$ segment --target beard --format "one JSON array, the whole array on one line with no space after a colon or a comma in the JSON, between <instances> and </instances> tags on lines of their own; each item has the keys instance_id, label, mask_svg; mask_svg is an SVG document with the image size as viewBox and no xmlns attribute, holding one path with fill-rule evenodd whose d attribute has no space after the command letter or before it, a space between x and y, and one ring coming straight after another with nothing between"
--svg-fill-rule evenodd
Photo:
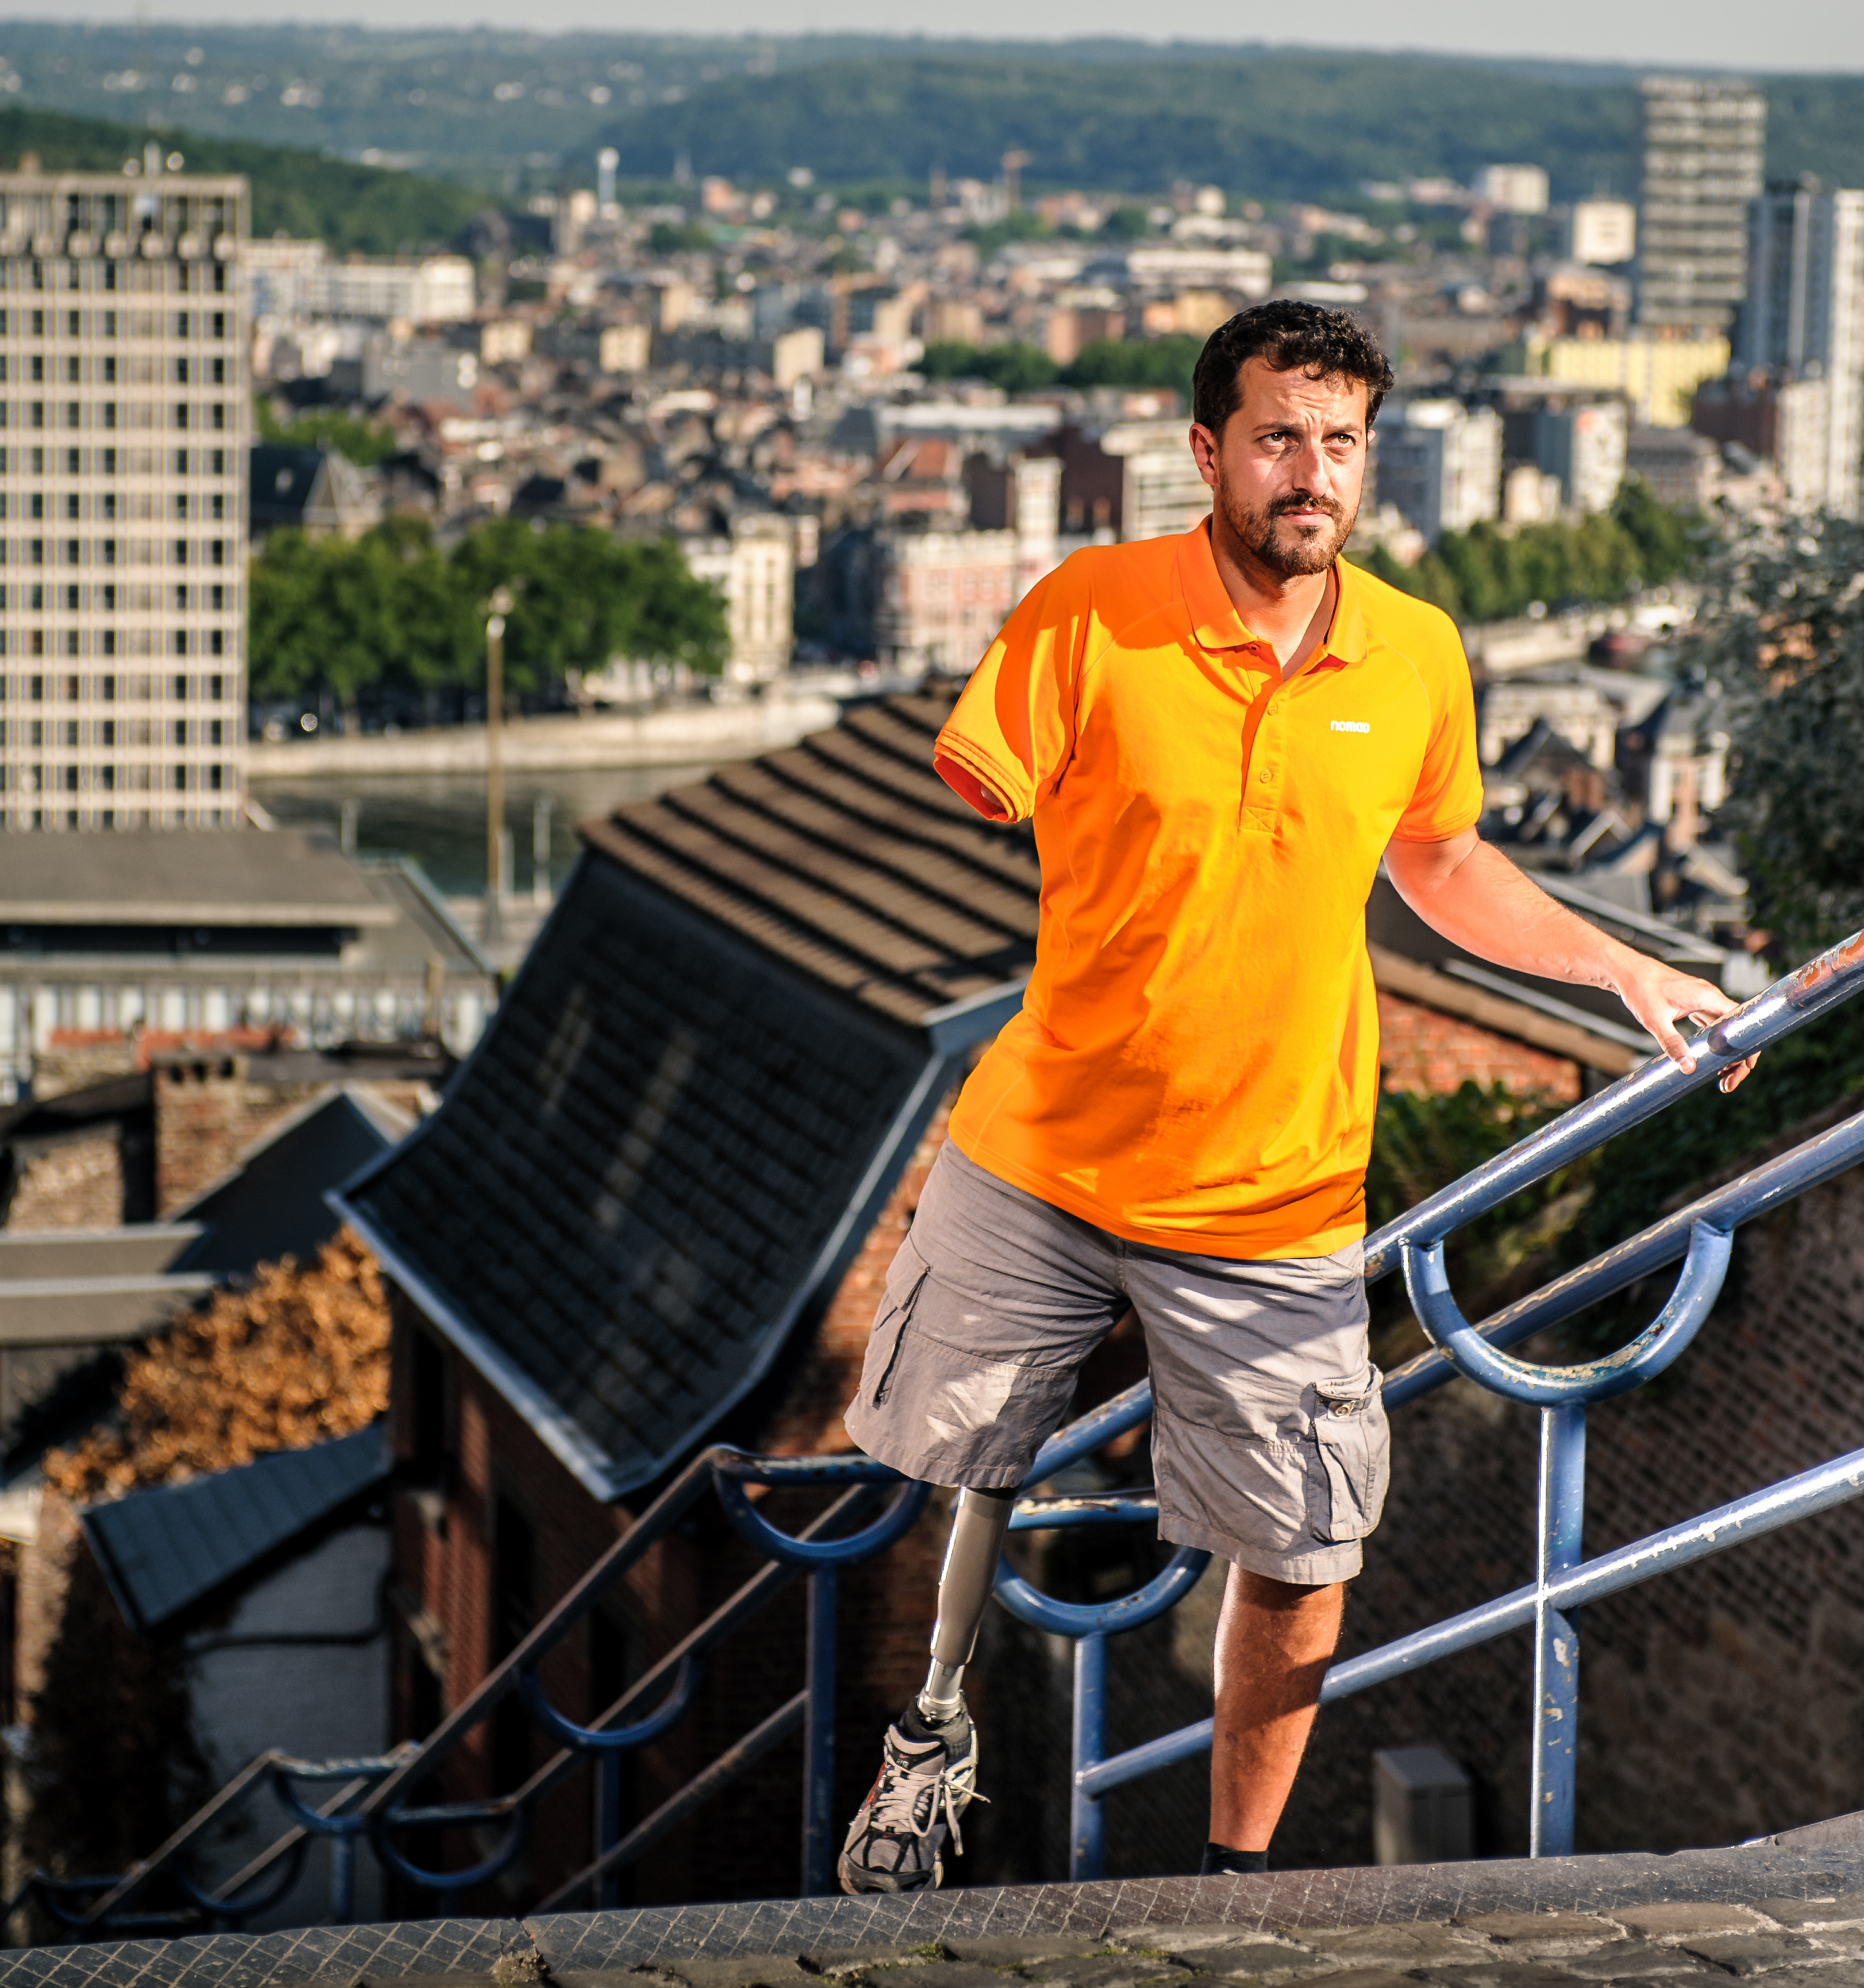
<instances>
[{"instance_id":1,"label":"beard","mask_svg":"<svg viewBox=\"0 0 1864 1988\"><path fill-rule=\"evenodd\" d=\"M1251 555L1274 572L1287 578L1319 574L1330 568L1350 536L1356 520L1356 509L1350 514L1337 500L1301 491L1290 492L1258 509L1247 508L1226 491L1220 489L1216 498L1230 529ZM1297 509L1318 509L1326 515L1321 522L1286 522L1285 514Z\"/></svg>"}]
</instances>

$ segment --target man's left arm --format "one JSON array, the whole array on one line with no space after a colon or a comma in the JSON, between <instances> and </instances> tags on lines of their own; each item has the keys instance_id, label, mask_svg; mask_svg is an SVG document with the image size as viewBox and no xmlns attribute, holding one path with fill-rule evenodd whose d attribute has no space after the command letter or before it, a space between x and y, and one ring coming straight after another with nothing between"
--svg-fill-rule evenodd
<instances>
[{"instance_id":1,"label":"man's left arm","mask_svg":"<svg viewBox=\"0 0 1864 1988\"><path fill-rule=\"evenodd\" d=\"M1468 952L1504 967L1546 979L1603 988L1615 994L1662 1048L1686 1072L1695 1068L1677 1022L1685 1018L1709 1025L1738 1006L1713 984L1683 973L1610 938L1554 901L1472 827L1443 841L1392 840L1386 852L1386 869L1405 902L1436 931ZM1722 1073L1720 1089L1732 1092L1753 1067L1751 1057Z\"/></svg>"}]
</instances>

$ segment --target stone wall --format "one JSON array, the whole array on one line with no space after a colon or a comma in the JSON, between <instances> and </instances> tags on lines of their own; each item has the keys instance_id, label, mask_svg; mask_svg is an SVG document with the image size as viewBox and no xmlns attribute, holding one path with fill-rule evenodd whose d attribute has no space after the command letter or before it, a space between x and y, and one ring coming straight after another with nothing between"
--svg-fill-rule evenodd
<instances>
[{"instance_id":1,"label":"stone wall","mask_svg":"<svg viewBox=\"0 0 1864 1988\"><path fill-rule=\"evenodd\" d=\"M65 1140L33 1150L20 1164L12 1195L4 1211L4 1225L12 1230L25 1231L115 1226L131 1218L126 1212L126 1180L120 1128L103 1127L91 1135Z\"/></svg>"}]
</instances>

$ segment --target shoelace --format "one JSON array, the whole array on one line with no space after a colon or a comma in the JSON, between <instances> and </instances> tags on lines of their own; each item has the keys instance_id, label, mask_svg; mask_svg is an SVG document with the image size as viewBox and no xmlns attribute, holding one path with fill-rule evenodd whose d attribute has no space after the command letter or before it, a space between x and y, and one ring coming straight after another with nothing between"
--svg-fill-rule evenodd
<instances>
[{"instance_id":1,"label":"shoelace","mask_svg":"<svg viewBox=\"0 0 1864 1988\"><path fill-rule=\"evenodd\" d=\"M929 1837L937 1824L942 1804L956 1854L964 1854L958 1807L954 1804L949 1764L940 1768L925 1822L922 1825L915 1821L916 1794L905 1792L899 1784L923 1763L914 1762L902 1770L891 1759L885 1767L874 1798L871 1825L888 1834L909 1833L921 1841ZM906 1831L900 1831L893 1809L904 1808ZM988 1798L973 1790L968 1799L988 1804Z\"/></svg>"}]
</instances>

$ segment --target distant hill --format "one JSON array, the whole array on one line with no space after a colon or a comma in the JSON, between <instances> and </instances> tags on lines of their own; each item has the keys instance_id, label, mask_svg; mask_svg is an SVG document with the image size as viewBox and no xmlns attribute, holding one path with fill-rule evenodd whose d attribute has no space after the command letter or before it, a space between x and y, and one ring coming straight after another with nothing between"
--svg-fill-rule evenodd
<instances>
[{"instance_id":1,"label":"distant hill","mask_svg":"<svg viewBox=\"0 0 1864 1988\"><path fill-rule=\"evenodd\" d=\"M354 22L96 20L46 1L45 17L0 19L0 100L127 128L105 150L150 130L204 157L208 143L289 147L319 170L345 160L408 169L506 201L594 181L596 150L614 142L630 178L665 180L682 156L694 168L770 181L800 164L830 182L922 184L928 170L986 177L1013 144L1033 154L1028 183L1151 192L1181 176L1269 198L1345 198L1365 178L1467 174L1490 161L1526 159L1548 167L1558 196L1636 190L1636 70L1625 66L1098 39L1055 43L993 42L863 34L705 36L367 26ZM1771 77L1769 172L1864 186L1864 76ZM334 226L347 246L445 238L458 224L437 194L392 194L375 178L291 185L296 167L265 184L295 212L333 193Z\"/></svg>"},{"instance_id":2,"label":"distant hill","mask_svg":"<svg viewBox=\"0 0 1864 1988\"><path fill-rule=\"evenodd\" d=\"M252 185L254 233L322 238L334 252L391 253L450 244L482 202L471 191L455 183L325 157L312 152L235 139L205 137L171 127L156 134L133 127L29 108L0 109L0 164L10 168L22 152L35 152L48 170L117 171L155 134L166 151L181 151L188 171L245 174Z\"/></svg>"},{"instance_id":3,"label":"distant hill","mask_svg":"<svg viewBox=\"0 0 1864 1988\"><path fill-rule=\"evenodd\" d=\"M1557 198L1636 191L1638 99L1631 75L1406 57L1304 52L1210 50L1194 62L1043 57L861 56L762 76L736 75L615 120L606 134L628 175L665 177L682 156L694 172L766 179L801 165L824 181L922 181L931 170L990 178L1011 145L1031 154L1026 180L1143 192L1186 178L1273 199L1356 195L1362 181L1443 173L1465 182L1486 162L1521 160L1547 166ZM1864 185L1864 76L1770 79L1770 176L1812 171L1838 184Z\"/></svg>"}]
</instances>

